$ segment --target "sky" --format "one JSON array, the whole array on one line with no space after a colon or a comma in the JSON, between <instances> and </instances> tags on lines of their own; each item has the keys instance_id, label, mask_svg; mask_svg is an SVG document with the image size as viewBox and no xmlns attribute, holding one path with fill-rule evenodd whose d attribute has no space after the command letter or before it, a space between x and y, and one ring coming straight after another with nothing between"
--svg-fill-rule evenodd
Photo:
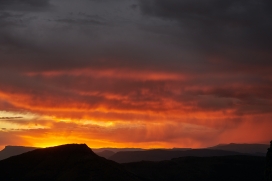
<instances>
[{"instance_id":1,"label":"sky","mask_svg":"<svg viewBox=\"0 0 272 181\"><path fill-rule=\"evenodd\" d=\"M0 149L7 145L18 145L44 147L70 143L86 143L90 148L113 147L169 148L178 147L200 148L223 143L268 143L272 137L272 0L266 0L104 0L0 0Z\"/></svg>"}]
</instances>

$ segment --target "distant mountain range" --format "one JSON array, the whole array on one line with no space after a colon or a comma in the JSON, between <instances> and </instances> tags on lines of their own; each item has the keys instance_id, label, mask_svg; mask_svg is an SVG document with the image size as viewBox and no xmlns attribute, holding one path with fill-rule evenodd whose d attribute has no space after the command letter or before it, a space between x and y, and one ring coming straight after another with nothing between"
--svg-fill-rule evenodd
<instances>
[{"instance_id":1,"label":"distant mountain range","mask_svg":"<svg viewBox=\"0 0 272 181\"><path fill-rule=\"evenodd\" d=\"M137 148L92 148L93 152L97 153L105 151L111 151L115 153L121 151L143 151L147 149Z\"/></svg>"},{"instance_id":2,"label":"distant mountain range","mask_svg":"<svg viewBox=\"0 0 272 181\"><path fill-rule=\"evenodd\" d=\"M105 158L109 158L110 157L116 153L122 151L145 151L145 149L137 148L100 148L98 149L92 149L94 153L95 153L100 156Z\"/></svg>"},{"instance_id":3,"label":"distant mountain range","mask_svg":"<svg viewBox=\"0 0 272 181\"><path fill-rule=\"evenodd\" d=\"M236 155L243 155L243 153L228 151L220 150L200 149L193 149L189 150L184 150L186 151L180 150L157 150L137 151L121 151L116 153L107 159L109 159L119 163L139 162L140 161L158 161L169 160L175 158L192 156L199 157L223 156Z\"/></svg>"},{"instance_id":4,"label":"distant mountain range","mask_svg":"<svg viewBox=\"0 0 272 181\"><path fill-rule=\"evenodd\" d=\"M150 150L138 148L107 148L93 149L93 152L102 157L106 158L122 163L146 160L144 161L160 161L179 157L188 156L214 156L233 155L248 154L258 156L265 156L267 149L270 145L262 144L238 144L232 143L230 144L222 144L204 149L177 148L169 149L152 149ZM38 149L34 147L12 146L6 146L0 153L0 160L1 160L30 151ZM228 152L219 152L215 150L222 150ZM211 150L213 151L208 151L205 149Z\"/></svg>"},{"instance_id":5,"label":"distant mountain range","mask_svg":"<svg viewBox=\"0 0 272 181\"><path fill-rule=\"evenodd\" d=\"M65 145L42 149L38 149L0 161L0 180L3 181L70 181L144 181L142 179L131 172L127 171L124 166L96 155L88 146L83 144L81 145L71 144L73 145Z\"/></svg>"},{"instance_id":6,"label":"distant mountain range","mask_svg":"<svg viewBox=\"0 0 272 181\"><path fill-rule=\"evenodd\" d=\"M116 154L120 152L124 153L129 152L140 152L144 151L142 152L153 150L155 149L149 149L151 150L146 149L136 148L101 148L99 149L92 149L96 154L100 156L108 159L109 158ZM191 150L191 148L174 148L172 149L163 149L161 150L176 151L180 151ZM157 148L156 150L158 150Z\"/></svg>"},{"instance_id":7,"label":"distant mountain range","mask_svg":"<svg viewBox=\"0 0 272 181\"><path fill-rule=\"evenodd\" d=\"M103 151L95 153L99 156L106 158L108 158L115 154L115 152L109 150L105 150Z\"/></svg>"},{"instance_id":8,"label":"distant mountain range","mask_svg":"<svg viewBox=\"0 0 272 181\"><path fill-rule=\"evenodd\" d=\"M0 161L0 181L79 181L220 181L263 181L266 162L266 157L246 155L241 155L242 153L220 150L201 149L179 150L156 150L121 152L115 153L122 157L127 154L133 157L140 158L144 155L146 160L169 159L169 155L177 157L182 157L163 161L145 161L126 163L120 164L96 155L86 144L71 144L41 149L37 149L15 156ZM101 151L106 154L111 153L111 151ZM188 155L193 155L196 157L188 157Z\"/></svg>"},{"instance_id":9,"label":"distant mountain range","mask_svg":"<svg viewBox=\"0 0 272 181\"><path fill-rule=\"evenodd\" d=\"M210 149L225 150L230 151L234 151L238 152L251 154L254 155L265 156L267 149L270 146L267 144L238 144L233 143L229 144L222 144L212 147L208 148Z\"/></svg>"},{"instance_id":10,"label":"distant mountain range","mask_svg":"<svg viewBox=\"0 0 272 181\"><path fill-rule=\"evenodd\" d=\"M38 148L33 147L29 147L17 146L7 146L1 151L0 152L0 160L2 160L8 158L12 156L18 155L23 153L37 149Z\"/></svg>"}]
</instances>

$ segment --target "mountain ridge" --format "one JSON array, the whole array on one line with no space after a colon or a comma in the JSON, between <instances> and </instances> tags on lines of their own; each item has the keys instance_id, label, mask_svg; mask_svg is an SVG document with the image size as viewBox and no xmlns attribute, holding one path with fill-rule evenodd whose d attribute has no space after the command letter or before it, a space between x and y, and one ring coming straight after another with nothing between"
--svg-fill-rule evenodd
<instances>
[{"instance_id":1,"label":"mountain ridge","mask_svg":"<svg viewBox=\"0 0 272 181\"><path fill-rule=\"evenodd\" d=\"M269 147L269 145L263 144L245 144L231 143L229 144L220 144L212 147L202 148L204 149L221 150L238 152L244 154L250 154L260 156L265 156L266 154L267 147ZM194 150L196 149L188 148L182 148L162 149L151 149L131 148L96 148L91 150L99 156L101 156L105 158L109 158L115 154L121 151L130 151L128 152L135 151L145 151L158 150L175 151L179 151ZM0 152L0 160L2 160L10 157L13 156L19 155L23 153L37 149L39 148L37 147L36 147L14 146L7 146L2 150ZM138 161L140 160L135 160Z\"/></svg>"},{"instance_id":2,"label":"mountain ridge","mask_svg":"<svg viewBox=\"0 0 272 181\"><path fill-rule=\"evenodd\" d=\"M269 146L268 144L243 144L231 143L229 144L220 144L212 147L208 147L208 149L224 150L229 151L234 151L242 153L246 153L255 155L264 156L266 155L266 151Z\"/></svg>"},{"instance_id":3,"label":"mountain ridge","mask_svg":"<svg viewBox=\"0 0 272 181\"><path fill-rule=\"evenodd\" d=\"M32 151L38 148L34 147L29 147L19 146L15 146L7 145L9 146L5 146L3 150L0 151L0 160L2 160L8 158L12 156L19 155L26 152Z\"/></svg>"},{"instance_id":4,"label":"mountain ridge","mask_svg":"<svg viewBox=\"0 0 272 181\"><path fill-rule=\"evenodd\" d=\"M238 155L244 155L244 153L235 152L231 151L219 150L201 149L181 150L169 150L155 149L157 150L139 151L133 151L127 152L123 151L116 153L107 159L120 163L138 162L141 161L157 161L170 160L174 158L184 157L193 156L202 157L217 156Z\"/></svg>"},{"instance_id":5,"label":"mountain ridge","mask_svg":"<svg viewBox=\"0 0 272 181\"><path fill-rule=\"evenodd\" d=\"M121 181L140 181L144 180L134 174L126 170L122 165L98 156L85 144L71 144L67 145L64 145L53 147L37 149L26 153L8 158L4 160L0 161L0 181L11 181L15 180L26 181L46 181L50 180L55 181L90 181L108 181L112 180Z\"/></svg>"}]
</instances>

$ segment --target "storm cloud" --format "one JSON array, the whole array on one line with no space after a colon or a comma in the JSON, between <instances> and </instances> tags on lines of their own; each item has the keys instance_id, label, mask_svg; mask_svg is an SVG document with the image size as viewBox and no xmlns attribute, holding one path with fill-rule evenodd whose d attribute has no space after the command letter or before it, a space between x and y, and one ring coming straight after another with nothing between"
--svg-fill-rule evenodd
<instances>
[{"instance_id":1,"label":"storm cloud","mask_svg":"<svg viewBox=\"0 0 272 181\"><path fill-rule=\"evenodd\" d=\"M63 135L69 135L70 141L86 140L97 146L103 146L103 143L122 145L147 145L172 147L182 144L186 147L197 147L225 142L235 142L235 137L240 142L265 142L272 136L267 127L271 125L272 95L272 50L272 17L271 2L267 0L256 1L252 0L227 1L219 0L200 1L158 0L107 0L103 1L89 0L44 0L40 1L28 0L0 0L0 124L6 124L1 134L11 137L18 138L25 144L37 146L39 136L43 139L46 135L53 139L55 135L60 135L58 144L66 141ZM16 117L20 112L25 120L16 119L13 124L4 122L4 117L8 118ZM259 136L251 138L249 133L259 126ZM252 140L245 139L248 135ZM4 139L0 143L4 145ZM24 140L25 136L30 139ZM88 133L92 130L93 134Z\"/></svg>"},{"instance_id":2,"label":"storm cloud","mask_svg":"<svg viewBox=\"0 0 272 181\"><path fill-rule=\"evenodd\" d=\"M37 1L33 0L0 0L0 10L5 10L22 11L38 11L48 9L46 8L50 7L50 0L41 0Z\"/></svg>"}]
</instances>

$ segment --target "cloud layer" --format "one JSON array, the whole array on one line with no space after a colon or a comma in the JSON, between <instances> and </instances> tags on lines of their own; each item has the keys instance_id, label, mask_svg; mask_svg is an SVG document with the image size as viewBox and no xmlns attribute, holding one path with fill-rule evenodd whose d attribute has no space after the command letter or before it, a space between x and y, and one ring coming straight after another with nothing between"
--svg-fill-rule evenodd
<instances>
[{"instance_id":1,"label":"cloud layer","mask_svg":"<svg viewBox=\"0 0 272 181\"><path fill-rule=\"evenodd\" d=\"M23 0L0 0L0 126L0 145L11 144L41 146L47 146L72 142L85 142L92 147L127 147L131 146L146 147L199 147L231 142L267 142L272 136L270 129L272 114L272 69L271 58L272 38L271 34L272 24L271 2L267 0L255 1L220 1L210 0L206 2L198 0L191 1L163 0L121 0L105 1L45 0L41 1Z\"/></svg>"}]
</instances>

